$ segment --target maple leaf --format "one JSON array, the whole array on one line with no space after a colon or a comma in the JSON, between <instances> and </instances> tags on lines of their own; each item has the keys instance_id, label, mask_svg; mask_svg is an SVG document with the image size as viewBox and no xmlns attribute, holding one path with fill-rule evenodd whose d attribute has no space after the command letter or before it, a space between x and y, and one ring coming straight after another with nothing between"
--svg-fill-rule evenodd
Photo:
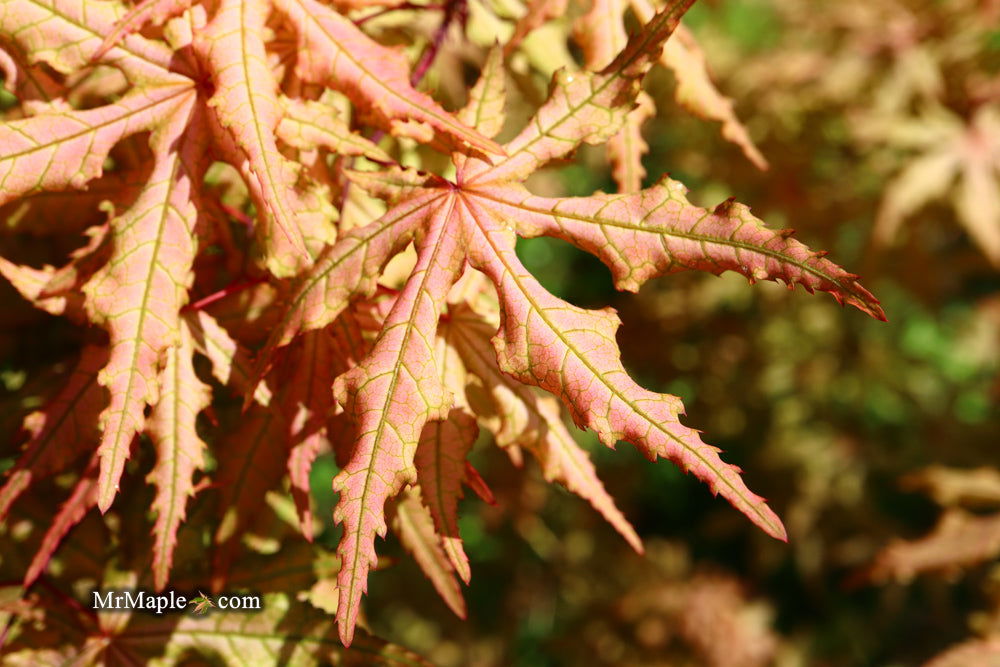
<instances>
[{"instance_id":1,"label":"maple leaf","mask_svg":"<svg viewBox=\"0 0 1000 667\"><path fill-rule=\"evenodd\" d=\"M887 186L874 231L875 241L883 244L895 237L902 221L930 202L949 193L960 222L993 265L1000 266L1000 188L997 184L1000 177L1000 109L994 105L982 105L967 124L943 108L934 109L918 119L876 118L863 123L858 133L867 141L880 141L919 153L908 161L905 166Z\"/></svg>"},{"instance_id":2,"label":"maple leaf","mask_svg":"<svg viewBox=\"0 0 1000 667\"><path fill-rule=\"evenodd\" d=\"M153 564L155 590L161 590L166 586L177 538L177 532L185 517L188 497L194 495L193 473L204 468L204 450L206 446L196 432L197 415L211 403L211 389L197 378L194 367L192 334L186 326L182 326L180 340L167 351L167 359L160 376L161 396L150 416L149 431L157 450L156 463L148 478L158 486L152 508L158 513L154 529Z\"/></svg>"},{"instance_id":3,"label":"maple leaf","mask_svg":"<svg viewBox=\"0 0 1000 667\"><path fill-rule=\"evenodd\" d=\"M58 512L52 518L39 547L25 573L23 585L27 589L44 572L63 539L86 515L97 503L98 481L98 459L95 454L91 459L66 500L62 504Z\"/></svg>"},{"instance_id":4,"label":"maple leaf","mask_svg":"<svg viewBox=\"0 0 1000 667\"><path fill-rule=\"evenodd\" d=\"M98 370L106 364L107 350L96 345L84 349L76 366L60 391L40 410L32 412L24 419L23 428L30 436L0 491L0 519L6 516L14 500L26 490L33 481L61 471L64 467L83 455L98 439L97 416L107 403L104 393L96 381Z\"/></svg>"},{"instance_id":5,"label":"maple leaf","mask_svg":"<svg viewBox=\"0 0 1000 667\"><path fill-rule=\"evenodd\" d=\"M682 25L678 29L673 39L668 40L661 55L661 63L671 71L677 79L676 100L683 108L700 117L721 123L721 133L724 138L740 147L747 159L760 169L767 169L768 163L750 137L748 131L735 114L732 101L720 93L711 79L703 52L693 34ZM630 0L631 7L640 21L647 21L654 15L654 5L648 0Z\"/></svg>"},{"instance_id":6,"label":"maple leaf","mask_svg":"<svg viewBox=\"0 0 1000 667\"><path fill-rule=\"evenodd\" d=\"M149 183L129 212L112 221L113 251L108 263L85 287L88 312L93 321L107 324L111 338L111 358L98 377L99 382L111 390L111 403L102 414L101 471L99 502L102 512L108 509L115 495L132 439L144 429L143 409L159 400L158 366L163 355L180 334L180 310L187 298L187 289L193 279L191 271L196 251L194 229L197 212L193 199L193 185L201 180L204 167L192 143L186 141L181 151L174 152L171 148L181 141L188 119L182 111L174 116L175 122L153 135L158 154Z\"/></svg>"},{"instance_id":7,"label":"maple leaf","mask_svg":"<svg viewBox=\"0 0 1000 667\"><path fill-rule=\"evenodd\" d=\"M0 140L6 148L0 159L0 177L4 186L0 192L0 205L27 194L70 187L80 188L101 174L101 167L113 145L127 136L147 129L162 114L171 114L183 106L191 91L183 82L168 78L159 85L153 86L148 93L138 92L130 94L113 105L85 111L57 111L7 123L0 127Z\"/></svg>"},{"instance_id":8,"label":"maple leaf","mask_svg":"<svg viewBox=\"0 0 1000 667\"><path fill-rule=\"evenodd\" d=\"M477 406L476 412L494 434L498 444L505 447L522 446L532 452L540 462L546 481L560 481L571 491L588 500L637 551L642 552L641 540L604 488L585 451L579 447L569 431L562 422L558 403L550 396L543 396L529 386L515 381L500 370L495 355L490 353L489 339L497 329L496 324L488 322L466 306L460 305L449 309L450 321L444 325L444 336L453 342L470 374L479 379L493 404L493 411ZM424 480L424 470L434 470L426 465L418 465L418 475L424 488L431 488ZM486 417L491 411L496 417Z\"/></svg>"},{"instance_id":9,"label":"maple leaf","mask_svg":"<svg viewBox=\"0 0 1000 667\"><path fill-rule=\"evenodd\" d=\"M147 83L115 103L94 110L45 113L0 127L0 143L16 149L0 158L0 176L4 183L2 202L34 191L83 186L98 175L113 144L137 132L150 129L154 163L149 179L131 208L111 221L113 254L84 287L88 317L107 326L112 338L110 359L97 380L111 391L111 404L102 412L101 469L97 502L105 511L114 497L132 439L144 426L143 409L157 402L157 365L178 330L178 313L186 297L195 251L193 228L196 215L191 193L192 183L200 182L205 163L186 139L199 133L188 126L196 117L194 84L190 79L170 71L169 49L133 34L105 56L117 61L126 76ZM88 11L81 2L43 3L13 2L2 16L0 28L16 40L29 55L36 55L58 70L69 72L86 64L88 57L115 23L118 7L102 5L100 10ZM60 38L76 48L56 51L45 48L48 40ZM30 30L16 30L16 22L33 18Z\"/></svg>"},{"instance_id":10,"label":"maple leaf","mask_svg":"<svg viewBox=\"0 0 1000 667\"><path fill-rule=\"evenodd\" d=\"M922 538L910 541L898 540L884 548L878 555L868 574L872 580L898 579L909 580L919 573L938 571L950 571L996 558L1000 551L1000 515L994 514L980 517L960 509L949 509L943 514L932 532Z\"/></svg>"},{"instance_id":11,"label":"maple leaf","mask_svg":"<svg viewBox=\"0 0 1000 667\"><path fill-rule=\"evenodd\" d=\"M375 561L374 536L385 534L384 503L419 477L413 461L425 424L446 418L455 401L440 377L440 361L433 342L444 301L466 262L489 277L498 292L501 314L500 328L493 340L500 370L522 382L543 388L561 399L579 425L593 428L608 447L621 438L634 443L651 459L664 456L699 477L770 534L785 539L779 518L743 484L737 469L720 461L716 450L677 420L683 409L678 398L642 390L623 370L614 337L619 321L610 309L587 312L548 294L521 265L514 251L514 237L545 234L563 238L599 256L611 269L619 289L635 290L650 277L684 270L737 271L752 280L773 279L825 291L875 317L885 318L875 299L851 275L781 232L768 231L745 207L728 201L710 213L684 200L682 186L667 179L652 188L634 194L563 199L535 198L518 182L542 165L566 154L581 143L601 143L616 134L633 106L641 81L690 2L676 2L656 16L601 73L556 73L548 102L492 162L456 155L454 180L398 168L349 174L353 182L392 204L382 218L350 232L327 251L299 284L262 357L264 366L274 350L303 332L330 324L351 299L374 293L373 275L412 238L416 240L417 260L411 275L397 295L369 354L334 383L337 399L354 419L356 440L349 460L333 482L341 497L333 516L345 529L338 551L344 563L339 575L341 638L349 645L369 569ZM486 135L502 126L503 77L491 76L490 65L460 115Z\"/></svg>"},{"instance_id":12,"label":"maple leaf","mask_svg":"<svg viewBox=\"0 0 1000 667\"><path fill-rule=\"evenodd\" d=\"M995 558L1000 554L1000 514L994 512L983 515L974 514L963 507L996 507L1000 500L1000 472L992 468L965 470L934 466L909 476L903 479L904 486L924 491L945 508L932 531L923 537L913 540L895 540L880 551L864 575L867 579L878 580L896 579L907 580L926 572L949 572Z\"/></svg>"},{"instance_id":13,"label":"maple leaf","mask_svg":"<svg viewBox=\"0 0 1000 667\"><path fill-rule=\"evenodd\" d=\"M459 618L466 618L466 608L459 584L454 577L454 562L450 553L446 554L442 546L443 536L436 532L434 519L422 500L418 487L413 487L402 492L395 509L393 524L403 546L412 555L447 605ZM466 559L465 568L469 568Z\"/></svg>"},{"instance_id":14,"label":"maple leaf","mask_svg":"<svg viewBox=\"0 0 1000 667\"><path fill-rule=\"evenodd\" d=\"M442 145L490 153L503 152L498 145L455 119L430 97L415 90L409 80L409 65L399 53L376 43L366 36L348 19L315 0L275 0L275 5L297 29L299 44L296 72L303 81L334 87L358 103L359 107L381 124L389 126L395 131L423 140L428 139L428 128Z\"/></svg>"},{"instance_id":15,"label":"maple leaf","mask_svg":"<svg viewBox=\"0 0 1000 667\"><path fill-rule=\"evenodd\" d=\"M426 425L414 456L423 503L427 508L447 559L464 582L469 583L471 576L469 562L463 548L458 529L458 502L462 497L462 485L466 480L466 457L472 446L478 433L474 419L464 411L452 409L446 420L435 421Z\"/></svg>"}]
</instances>

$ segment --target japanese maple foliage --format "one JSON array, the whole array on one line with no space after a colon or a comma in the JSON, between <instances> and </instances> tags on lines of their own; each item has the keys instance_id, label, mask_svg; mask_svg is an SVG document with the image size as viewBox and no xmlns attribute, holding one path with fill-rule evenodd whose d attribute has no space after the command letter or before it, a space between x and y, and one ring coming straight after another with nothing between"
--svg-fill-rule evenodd
<instances>
[{"instance_id":1,"label":"japanese maple foliage","mask_svg":"<svg viewBox=\"0 0 1000 667\"><path fill-rule=\"evenodd\" d=\"M553 3L532 3L504 46L481 55L481 72L462 109L451 113L415 84L440 45L443 32L429 40L419 69L369 27L373 3L324 4L313 0L147 0L130 7L113 0L7 0L0 9L0 52L6 87L17 99L0 128L0 205L20 206L10 225L46 229L53 209L88 240L63 267L33 267L2 258L0 271L24 297L45 311L106 332L106 341L95 332L59 391L24 420L25 449L0 490L0 517L37 480L79 463L80 479L51 523L24 578L27 587L43 572L64 536L93 510L117 509L125 465L137 448L155 449L151 583L160 590L168 583L192 495L216 486L220 509L212 536L211 585L218 591L229 583L244 532L286 475L304 538L314 535L308 476L317 454L333 449L342 468L331 483L340 496L333 518L342 525L337 612L341 641L350 646L380 537L393 527L454 612L464 614L460 584L472 576L456 521L464 485L489 498L488 484L466 460L482 428L517 461L525 449L538 458L545 476L588 500L638 552L642 544L563 421L563 411L610 447L625 439L652 461L664 457L699 478L770 535L786 539L780 519L696 431L680 422L681 400L641 388L623 368L615 337L620 322L613 309L581 309L546 291L515 254L516 237L559 237L602 259L620 290L637 291L649 278L689 270L738 272L750 280L777 280L822 292L882 320L879 303L851 274L781 231L772 231L734 200L707 211L688 202L683 185L666 177L643 190L641 123L655 111L642 79L659 62L677 72L679 100L723 125L723 133L761 167L765 163L727 101L712 85L691 34L673 35L692 0L674 0L657 12L644 0L631 3L643 27L626 38L622 3L595 0L575 31L587 62L555 72L546 99L518 133L504 142L507 66L525 36L559 12ZM536 197L525 180L550 161L568 158L580 144L607 145L621 192L569 198ZM244 414L235 428L203 427L198 417L236 409L219 385L244 398ZM460 22L465 2L453 0L444 18ZM384 275L392 259L398 280ZM91 215L98 202L107 219Z\"/></svg>"}]
</instances>

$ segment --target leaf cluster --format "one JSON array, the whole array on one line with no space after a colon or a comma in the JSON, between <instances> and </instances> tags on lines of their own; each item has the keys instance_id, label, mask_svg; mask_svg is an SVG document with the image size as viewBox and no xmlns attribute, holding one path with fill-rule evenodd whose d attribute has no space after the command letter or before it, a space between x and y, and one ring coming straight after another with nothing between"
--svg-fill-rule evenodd
<instances>
[{"instance_id":1,"label":"leaf cluster","mask_svg":"<svg viewBox=\"0 0 1000 667\"><path fill-rule=\"evenodd\" d=\"M481 428L518 464L526 451L539 460L545 476L584 498L639 552L642 542L610 497L562 418L564 412L610 447L627 440L651 461L663 457L704 482L771 536L786 539L781 520L697 431L683 424L680 398L644 389L625 371L615 337L620 321L613 309L585 310L551 294L523 265L514 248L517 238L560 238L597 257L611 270L617 289L636 292L650 278L689 271L726 272L824 292L880 320L880 304L851 274L782 231L770 230L743 205L729 199L711 210L691 205L681 184L666 176L643 190L641 126L654 104L641 89L648 70L663 63L678 73L678 94L686 106L722 122L722 132L758 164L765 164L727 102L711 85L694 38L677 27L692 0L674 0L658 11L642 1L631 6L643 25L626 38L621 5L594 3L574 33L587 62L559 69L528 120L505 140L508 83L521 55L531 56L528 37L559 12L551 3L531 3L502 47L476 53L481 72L454 113L415 87L452 21L461 24L465 3L449 4L416 69L363 8L304 0L145 1L132 7L89 0L9 0L0 11L0 42L5 86L14 99L0 128L0 207L17 233L77 240L62 266L37 266L8 252L0 272L34 307L75 324L81 345L72 369L48 379L39 405L32 386L19 393L24 448L0 489L0 516L7 517L41 480L78 467L23 573L23 591L32 591L70 531L97 511L112 517L123 503L121 487L146 459L152 492L152 587L162 591L172 579L192 495L213 494L215 516L205 542L188 548L210 550L210 589L224 591L239 567L241 546L270 492L287 484L304 540L316 535L308 478L316 456L329 451L337 460L335 521L341 525L336 614L342 644L351 647L379 537L391 526L454 612L465 614L460 585L472 576L456 517L465 486L489 501L490 489L468 459ZM524 183L549 162L566 159L583 144L608 146L620 192L567 198L535 195Z\"/></svg>"}]
</instances>

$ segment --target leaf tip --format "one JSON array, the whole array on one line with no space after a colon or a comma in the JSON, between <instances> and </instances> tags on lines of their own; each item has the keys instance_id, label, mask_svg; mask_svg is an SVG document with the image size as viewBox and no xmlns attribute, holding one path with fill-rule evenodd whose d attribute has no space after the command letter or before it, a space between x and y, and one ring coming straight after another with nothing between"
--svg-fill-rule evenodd
<instances>
[{"instance_id":1,"label":"leaf tip","mask_svg":"<svg viewBox=\"0 0 1000 667\"><path fill-rule=\"evenodd\" d=\"M355 624L354 620L350 618L346 613L342 615L338 612L338 628L339 636L344 647L349 648L352 643L354 634Z\"/></svg>"},{"instance_id":2,"label":"leaf tip","mask_svg":"<svg viewBox=\"0 0 1000 667\"><path fill-rule=\"evenodd\" d=\"M105 483L100 485L98 493L97 505L102 515L106 514L112 505L120 487L117 483L112 486L112 485Z\"/></svg>"},{"instance_id":3,"label":"leaf tip","mask_svg":"<svg viewBox=\"0 0 1000 667\"><path fill-rule=\"evenodd\" d=\"M470 462L466 460L464 464L464 468L467 484L481 500L491 506L497 506L497 500L489 487L478 471L474 468ZM465 582L468 584L469 580L465 578Z\"/></svg>"},{"instance_id":4,"label":"leaf tip","mask_svg":"<svg viewBox=\"0 0 1000 667\"><path fill-rule=\"evenodd\" d=\"M789 541L788 537L787 532L782 522L779 519L774 532L768 532L771 536L787 544Z\"/></svg>"},{"instance_id":5,"label":"leaf tip","mask_svg":"<svg viewBox=\"0 0 1000 667\"><path fill-rule=\"evenodd\" d=\"M759 499L760 505L756 508L757 512L757 517L747 516L766 533L770 536L785 543L788 543L788 537L786 529L781 519L766 503L764 498Z\"/></svg>"}]
</instances>

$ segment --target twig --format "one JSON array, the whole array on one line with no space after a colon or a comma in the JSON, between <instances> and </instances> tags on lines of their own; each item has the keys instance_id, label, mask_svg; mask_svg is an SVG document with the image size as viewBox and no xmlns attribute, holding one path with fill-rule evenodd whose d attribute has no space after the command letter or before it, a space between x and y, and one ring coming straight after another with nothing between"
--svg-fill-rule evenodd
<instances>
[{"instance_id":1,"label":"twig","mask_svg":"<svg viewBox=\"0 0 1000 667\"><path fill-rule=\"evenodd\" d=\"M212 304L226 297L265 282L264 278L251 278L240 281L236 281L219 290L185 306L182 310L191 310L196 311L201 310Z\"/></svg>"},{"instance_id":2,"label":"twig","mask_svg":"<svg viewBox=\"0 0 1000 667\"><path fill-rule=\"evenodd\" d=\"M467 0L449 0L444 7L445 14L428 47L423 53L419 62L411 74L410 81L411 85L415 87L422 79L433 63L441 48L452 23L457 20L464 27L468 17L468 9Z\"/></svg>"}]
</instances>

